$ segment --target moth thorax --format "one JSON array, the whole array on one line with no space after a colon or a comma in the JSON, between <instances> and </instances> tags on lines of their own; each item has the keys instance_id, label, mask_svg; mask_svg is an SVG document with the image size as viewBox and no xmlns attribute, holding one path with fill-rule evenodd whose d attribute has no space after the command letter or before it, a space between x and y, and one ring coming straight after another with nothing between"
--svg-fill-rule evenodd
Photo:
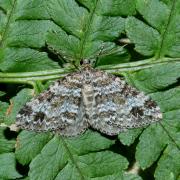
<instances>
[{"instance_id":1,"label":"moth thorax","mask_svg":"<svg viewBox=\"0 0 180 180\"><path fill-rule=\"evenodd\" d=\"M83 101L83 102L85 106L86 114L90 116L91 113L92 115L91 111L92 113L92 109L94 97L94 93L93 86L90 84L87 84L83 85L82 91Z\"/></svg>"}]
</instances>

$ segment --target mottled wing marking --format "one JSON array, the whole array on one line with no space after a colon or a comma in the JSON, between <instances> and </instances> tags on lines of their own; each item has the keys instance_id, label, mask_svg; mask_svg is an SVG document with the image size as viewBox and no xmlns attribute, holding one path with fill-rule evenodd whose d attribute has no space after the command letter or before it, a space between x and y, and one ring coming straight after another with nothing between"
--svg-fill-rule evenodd
<instances>
[{"instance_id":1,"label":"mottled wing marking","mask_svg":"<svg viewBox=\"0 0 180 180\"><path fill-rule=\"evenodd\" d=\"M23 107L17 116L16 124L23 129L38 131L51 131L66 136L74 136L84 132L89 126L103 133L110 135L114 135L131 128L143 127L144 126L162 119L162 114L159 108L154 101L151 100L150 97L130 86L121 78L110 75L105 72L93 69L88 65L84 65L80 73L73 73L67 76L63 79L55 82L48 90L40 94L38 97L34 98Z\"/></svg>"},{"instance_id":2,"label":"mottled wing marking","mask_svg":"<svg viewBox=\"0 0 180 180\"><path fill-rule=\"evenodd\" d=\"M74 73L67 76L63 79L55 82L48 90L40 94L38 97L34 98L23 107L17 116L16 124L23 129L38 131L50 131L58 133L65 136L74 136L83 132L88 128L88 124L85 115L85 108L82 102L82 94L81 90L82 82L82 77L80 73Z\"/></svg>"},{"instance_id":3,"label":"mottled wing marking","mask_svg":"<svg viewBox=\"0 0 180 180\"><path fill-rule=\"evenodd\" d=\"M155 103L155 102L150 99L150 97L139 91L127 84L124 80L114 76L103 72L98 71L94 75L93 79L94 91L95 100L94 102L91 120L89 122L91 126L95 129L99 130L104 133L110 135L114 135L131 128L143 127L153 122L159 121L162 117L160 109Z\"/></svg>"}]
</instances>

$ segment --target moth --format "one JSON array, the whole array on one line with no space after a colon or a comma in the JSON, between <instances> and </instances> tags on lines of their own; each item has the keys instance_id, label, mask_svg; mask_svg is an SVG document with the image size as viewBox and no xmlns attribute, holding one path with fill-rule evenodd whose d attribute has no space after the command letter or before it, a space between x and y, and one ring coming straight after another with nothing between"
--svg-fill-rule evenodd
<instances>
[{"instance_id":1,"label":"moth","mask_svg":"<svg viewBox=\"0 0 180 180\"><path fill-rule=\"evenodd\" d=\"M128 129L143 127L162 119L162 114L158 105L148 96L126 83L124 79L100 70L93 69L88 63L84 63L80 71L72 73L62 79L58 80L51 85L48 90L43 92L29 102L27 102L17 115L16 124L19 128L41 132L50 131L67 137L70 136L74 136L84 133L89 127L100 132L111 136L116 135Z\"/></svg>"}]
</instances>

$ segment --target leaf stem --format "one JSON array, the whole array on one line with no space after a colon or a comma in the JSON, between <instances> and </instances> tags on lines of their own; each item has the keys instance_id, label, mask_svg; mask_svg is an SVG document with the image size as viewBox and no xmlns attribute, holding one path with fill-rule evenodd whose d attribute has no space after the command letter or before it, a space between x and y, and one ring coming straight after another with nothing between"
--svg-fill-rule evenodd
<instances>
[{"instance_id":1,"label":"leaf stem","mask_svg":"<svg viewBox=\"0 0 180 180\"><path fill-rule=\"evenodd\" d=\"M33 77L48 76L60 74L66 74L71 72L75 70L74 68L65 68L61 69L63 68L59 69L49 70L43 71L29 72L9 73L0 73L0 78L4 77L7 78L11 78L15 77L15 78L19 77L17 78Z\"/></svg>"},{"instance_id":2,"label":"leaf stem","mask_svg":"<svg viewBox=\"0 0 180 180\"><path fill-rule=\"evenodd\" d=\"M58 79L61 78L65 76L69 73L75 70L76 69L69 69L65 68L63 69L48 70L44 71L31 72L17 73L0 73L0 83L9 83L24 84L28 84L34 87L35 80L36 81L44 82L43 81Z\"/></svg>"},{"instance_id":3,"label":"leaf stem","mask_svg":"<svg viewBox=\"0 0 180 180\"><path fill-rule=\"evenodd\" d=\"M72 163L73 163L76 168L78 172L81 177L81 180L85 180L85 178L83 174L80 169L80 168L74 158L73 155L70 150L65 140L61 135L60 138L64 146L67 151L67 153L68 153Z\"/></svg>"},{"instance_id":4,"label":"leaf stem","mask_svg":"<svg viewBox=\"0 0 180 180\"><path fill-rule=\"evenodd\" d=\"M162 34L162 36L160 44L160 48L158 53L157 58L161 58L160 57L164 56L163 47L164 49L166 35L170 32L168 32L169 25L170 27L170 22L172 22L173 12L174 14L175 8L176 0L173 0L172 3L172 5L170 11L169 16L167 20L167 24L166 22L165 27L163 27L164 31Z\"/></svg>"},{"instance_id":5,"label":"leaf stem","mask_svg":"<svg viewBox=\"0 0 180 180\"><path fill-rule=\"evenodd\" d=\"M176 142L176 140L172 137L168 131L160 121L159 123L163 129L166 133L169 138L174 144L178 149L180 152L180 147Z\"/></svg>"},{"instance_id":6,"label":"leaf stem","mask_svg":"<svg viewBox=\"0 0 180 180\"><path fill-rule=\"evenodd\" d=\"M151 58L149 59L133 62L125 63L114 65L107 65L99 66L96 68L100 69L108 71L106 72L115 73L129 71L135 71L149 68L155 66L155 65L175 63L176 61L176 63L180 63L180 58L164 58L157 60L153 59L155 58Z\"/></svg>"},{"instance_id":7,"label":"leaf stem","mask_svg":"<svg viewBox=\"0 0 180 180\"><path fill-rule=\"evenodd\" d=\"M44 81L56 79L61 78L65 76L65 74L61 75L59 75L45 76L30 77L22 78L24 77L20 78L15 78L17 77L11 78L1 78L0 76L0 83L9 83L24 84L28 84L34 86L34 81Z\"/></svg>"},{"instance_id":8,"label":"leaf stem","mask_svg":"<svg viewBox=\"0 0 180 180\"><path fill-rule=\"evenodd\" d=\"M89 35L93 19L96 9L98 1L99 0L97 0L92 11L90 11L88 22L84 25L86 26L82 28L86 30L85 31L81 39L80 48L80 54L79 59L82 59L84 55L83 52L84 54L83 50L84 52L84 48L86 44L87 38Z\"/></svg>"},{"instance_id":9,"label":"leaf stem","mask_svg":"<svg viewBox=\"0 0 180 180\"><path fill-rule=\"evenodd\" d=\"M73 72L77 69L73 68L62 68L60 69L50 70L33 72L9 73L0 73L0 83L7 83L28 84L34 86L34 83L35 81L39 81L43 82L44 81L57 79L61 78L65 76L69 73ZM107 71L107 72L117 74L123 72L131 72L149 68L154 66L157 65L175 63L180 63L180 58L163 58L155 61L152 57L151 59L147 59L145 60L127 63L125 63L114 65L110 65L98 66L97 69L99 69Z\"/></svg>"}]
</instances>

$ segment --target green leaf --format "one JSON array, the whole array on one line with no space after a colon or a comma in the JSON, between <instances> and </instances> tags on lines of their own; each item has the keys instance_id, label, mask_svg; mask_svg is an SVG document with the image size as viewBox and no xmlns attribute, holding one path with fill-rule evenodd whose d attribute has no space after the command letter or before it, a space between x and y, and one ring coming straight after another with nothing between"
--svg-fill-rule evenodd
<instances>
[{"instance_id":1,"label":"green leaf","mask_svg":"<svg viewBox=\"0 0 180 180\"><path fill-rule=\"evenodd\" d=\"M70 60L77 56L76 53L77 49L79 48L78 45L79 41L76 37L71 35L67 35L63 30L59 29L53 32L49 32L49 34L47 36L47 42L50 49L50 50L55 51L55 50L59 53L65 58Z\"/></svg>"},{"instance_id":2,"label":"green leaf","mask_svg":"<svg viewBox=\"0 0 180 180\"><path fill-rule=\"evenodd\" d=\"M179 166L173 161L169 160L169 166L175 167L171 169L171 171L165 170L167 166L164 164L162 164L166 162L157 159L163 159L170 155L171 152L166 150L171 147L171 150L176 152L180 149L178 144L179 138L179 131L180 127L179 118L180 113L179 109L180 107L179 88L171 88L178 82L179 74L179 63L174 64L157 66L153 68L149 68L149 69L137 72L127 75L127 77L131 81L138 87L143 90L147 92L153 92L151 95L154 100L159 104L163 113L163 121L159 124L155 124L151 125L146 129L142 133L139 139L139 143L137 144L136 151L136 159L139 163L141 168L145 169L151 166L155 162L157 161L158 167L155 172L155 176L161 179L163 176L164 178L162 171L166 171L168 179L174 177L175 180L178 177L177 170L179 170ZM154 92L161 88L160 92ZM167 156L166 152L170 153ZM124 136L120 134L119 137ZM161 90L165 89L164 91Z\"/></svg>"},{"instance_id":3,"label":"green leaf","mask_svg":"<svg viewBox=\"0 0 180 180\"><path fill-rule=\"evenodd\" d=\"M22 21L17 21L11 25L11 28L9 32L8 36L6 40L7 45L11 47L24 47L39 48L45 46L45 39L47 31L51 29L54 25L55 26L51 21L44 20L38 21L40 20L27 21L29 20L20 20Z\"/></svg>"},{"instance_id":4,"label":"green leaf","mask_svg":"<svg viewBox=\"0 0 180 180\"><path fill-rule=\"evenodd\" d=\"M178 82L178 78L180 77L179 70L180 72L180 63L176 63L160 65L156 65L155 67L140 71L129 74L128 74L127 78L128 78L132 79L134 85L140 89L148 93L156 92L158 90L162 90L167 87Z\"/></svg>"},{"instance_id":5,"label":"green leaf","mask_svg":"<svg viewBox=\"0 0 180 180\"><path fill-rule=\"evenodd\" d=\"M0 60L0 69L5 72L29 72L38 71L46 69L55 69L59 68L59 67L58 63L51 61L49 61L49 59L47 55L47 53L41 53L35 50L27 48L7 48L0 52L0 54L3 53L4 58Z\"/></svg>"},{"instance_id":6,"label":"green leaf","mask_svg":"<svg viewBox=\"0 0 180 180\"><path fill-rule=\"evenodd\" d=\"M155 174L155 178L159 180L174 179L178 179L180 170L180 163L179 158L180 160L180 149L178 149L175 145L171 144L164 150L163 155L160 159L157 166ZM179 137L176 139L180 139L180 135ZM180 143L179 144L180 146Z\"/></svg>"},{"instance_id":7,"label":"green leaf","mask_svg":"<svg viewBox=\"0 0 180 180\"><path fill-rule=\"evenodd\" d=\"M148 167L154 162L155 162L165 147L166 145L165 141L168 139L167 135L164 131L160 125L155 125L152 125L143 132L139 139L140 141L137 146L136 153L136 158L139 162L142 169L144 169Z\"/></svg>"},{"instance_id":8,"label":"green leaf","mask_svg":"<svg viewBox=\"0 0 180 180\"><path fill-rule=\"evenodd\" d=\"M95 132L91 132L90 130L83 134L84 135L77 137L79 138L74 138L68 139L66 140L69 145L73 150L75 152L78 154L82 154L90 152L97 151L108 148L115 143L115 141L108 139L102 136L99 133ZM96 140L96 143L94 143L94 140Z\"/></svg>"},{"instance_id":9,"label":"green leaf","mask_svg":"<svg viewBox=\"0 0 180 180\"><path fill-rule=\"evenodd\" d=\"M100 51L104 47L109 47L109 42L105 41L111 41L119 36L119 34L123 32L124 28L124 18L120 17L103 16L99 15L99 11L103 11L102 10L98 1L91 4L90 6L94 6L89 12L84 8L80 6L73 0L68 1L64 0L50 0L48 6L48 10L53 21L59 26L59 31L55 27L54 31L50 32L47 38L47 42L49 46L61 54L65 59L70 60L77 61L77 66L81 59L88 58L94 58ZM81 1L82 4L87 2ZM57 18L61 16L63 18Z\"/></svg>"},{"instance_id":10,"label":"green leaf","mask_svg":"<svg viewBox=\"0 0 180 180\"><path fill-rule=\"evenodd\" d=\"M109 44L110 48L111 46L112 45L112 51L108 56L108 52L106 55L106 52L111 51L109 48L109 50L105 50L104 48L104 52L103 50L101 51L105 54L102 53L101 57L100 55L99 57L97 61L96 60L96 64L97 68L99 66L106 65L115 64L119 64L119 59L121 59L121 63L126 62L128 62L130 59L130 55L124 48L120 47L116 47L112 44L111 44Z\"/></svg>"},{"instance_id":11,"label":"green leaf","mask_svg":"<svg viewBox=\"0 0 180 180\"><path fill-rule=\"evenodd\" d=\"M0 22L0 32L2 33L5 26L6 18L5 14L1 11L0 12L0 17L1 15ZM2 37L0 35L0 41Z\"/></svg>"},{"instance_id":12,"label":"green leaf","mask_svg":"<svg viewBox=\"0 0 180 180\"><path fill-rule=\"evenodd\" d=\"M160 103L164 110L165 111L164 116L164 121L162 122L162 126L164 130L168 136L168 141L166 141L167 146L160 158L158 162L158 165L156 169L155 174L154 176L158 179L163 179L163 175L164 175L169 179L178 179L179 175L180 167L179 161L180 143L180 132L179 134L180 126L179 119L180 115L179 102L179 88L175 88L165 92L161 94L161 96L160 97L159 93L154 95L160 99L161 99L161 103ZM169 108L168 106L169 103Z\"/></svg>"},{"instance_id":13,"label":"green leaf","mask_svg":"<svg viewBox=\"0 0 180 180\"><path fill-rule=\"evenodd\" d=\"M24 165L24 164L28 164L36 155L40 153L40 152L44 146L51 138L51 136L47 133L41 134L43 133L36 134L38 133L32 132L22 131L19 135L17 139L15 155L19 162Z\"/></svg>"},{"instance_id":14,"label":"green leaf","mask_svg":"<svg viewBox=\"0 0 180 180\"><path fill-rule=\"evenodd\" d=\"M178 7L180 7L180 1L173 1L171 4L167 5L164 3L158 0L146 0L148 1L137 0L137 9L148 23L159 31L161 35L161 38L159 46L157 50L158 56L164 56L179 57L180 55L179 50L180 46L179 45L180 37L179 30L180 32L180 27L178 21L180 17L180 13L179 12Z\"/></svg>"},{"instance_id":15,"label":"green leaf","mask_svg":"<svg viewBox=\"0 0 180 180\"><path fill-rule=\"evenodd\" d=\"M0 3L1 3L1 7L4 11L8 11L8 9L12 8L13 4L11 1L4 1L0 0L2 1Z\"/></svg>"},{"instance_id":16,"label":"green leaf","mask_svg":"<svg viewBox=\"0 0 180 180\"><path fill-rule=\"evenodd\" d=\"M34 20L32 19L38 20L36 19L40 20L47 19L49 18L49 15L47 9L47 1L37 0L26 1L22 0L18 0L17 3L17 15L16 13L17 19L25 19Z\"/></svg>"},{"instance_id":17,"label":"green leaf","mask_svg":"<svg viewBox=\"0 0 180 180\"><path fill-rule=\"evenodd\" d=\"M117 16L125 16L132 15L136 13L136 9L135 9L136 7L134 1L130 0L110 0L112 1L106 0L101 0L99 4L98 5L99 10L98 12L104 15ZM90 2L92 1L81 0L78 1L88 4L92 3ZM94 8L92 7L96 6L94 5L97 2L97 0L94 0L94 3L93 6L90 7Z\"/></svg>"},{"instance_id":18,"label":"green leaf","mask_svg":"<svg viewBox=\"0 0 180 180\"><path fill-rule=\"evenodd\" d=\"M166 150L165 149L166 145L168 150L171 146L171 149L173 152L179 150L180 150L179 139L179 126L180 128L179 119L179 113L180 113L179 109L180 105L179 96L180 91L179 88L175 88L164 92L160 92L153 94L153 96L159 103L161 108L164 113L163 115L164 119L161 124L153 125L152 125L144 131L140 137L140 141L138 145L137 144L136 158L139 162L141 167L144 169L148 167L154 162L158 159L162 152L164 152L164 153L161 157L162 159L166 158L166 154L167 152L171 153L170 151ZM176 168L178 169L180 167L176 166L173 172L174 173L176 174L175 176L177 177ZM157 169L155 174L161 174L161 169ZM159 160L158 165L163 167L161 160L160 162ZM173 165L174 161L170 161L171 165L172 167ZM174 148L173 150L172 148L173 146Z\"/></svg>"},{"instance_id":19,"label":"green leaf","mask_svg":"<svg viewBox=\"0 0 180 180\"><path fill-rule=\"evenodd\" d=\"M128 174L116 173L118 174L109 175L101 177L92 178L90 179L97 180L142 180L142 178L140 176L132 174Z\"/></svg>"},{"instance_id":20,"label":"green leaf","mask_svg":"<svg viewBox=\"0 0 180 180\"><path fill-rule=\"evenodd\" d=\"M158 92L153 95L153 97L157 99L161 108L164 112L167 112L180 109L180 100L179 102L180 94L180 88L176 87L178 88L173 88L164 92Z\"/></svg>"},{"instance_id":21,"label":"green leaf","mask_svg":"<svg viewBox=\"0 0 180 180\"><path fill-rule=\"evenodd\" d=\"M121 171L127 167L128 163L126 159L119 155L111 152L103 152L95 153L98 151L105 149L111 145L112 145L112 141L105 138L101 136L97 133L88 132L83 135L77 138L73 138L63 139L56 136L44 147L39 155L34 159L30 165L30 178L35 179L43 179L45 178L52 179L58 175L59 177L63 176L68 178L69 174L70 176L68 169L71 169L71 171L75 177L83 176L92 177L104 176L110 174ZM94 171L100 162L102 167L98 170ZM113 169L110 169L105 165L108 164L114 167ZM93 163L94 159L96 159L95 164L90 165L89 163ZM94 139L96 139L96 144L94 144ZM108 173L105 169L109 169ZM104 165L102 164L104 160Z\"/></svg>"},{"instance_id":22,"label":"green leaf","mask_svg":"<svg viewBox=\"0 0 180 180\"><path fill-rule=\"evenodd\" d=\"M138 11L143 15L143 18L147 20L150 25L154 27L158 30L160 31L165 30L168 21L170 10L166 4L158 0L154 0L148 1L137 0L136 6Z\"/></svg>"},{"instance_id":23,"label":"green leaf","mask_svg":"<svg viewBox=\"0 0 180 180\"><path fill-rule=\"evenodd\" d=\"M3 122L6 115L9 104L5 102L1 102L0 100L0 123Z\"/></svg>"},{"instance_id":24,"label":"green leaf","mask_svg":"<svg viewBox=\"0 0 180 180\"><path fill-rule=\"evenodd\" d=\"M15 165L16 167L15 157L13 153L3 153L5 154L0 154L0 178L3 179L16 179L22 177L16 170Z\"/></svg>"},{"instance_id":25,"label":"green leaf","mask_svg":"<svg viewBox=\"0 0 180 180\"><path fill-rule=\"evenodd\" d=\"M0 127L0 154L13 151L13 150L15 147L15 140L10 140L6 139L5 134L4 136L4 132L5 128Z\"/></svg>"},{"instance_id":26,"label":"green leaf","mask_svg":"<svg viewBox=\"0 0 180 180\"><path fill-rule=\"evenodd\" d=\"M28 89L24 89L20 91L16 96L12 98L10 102L11 102L11 103L8 108L6 112L6 115L4 121L6 124L10 124L14 122L17 114L18 112L26 102L32 98L32 90Z\"/></svg>"},{"instance_id":27,"label":"green leaf","mask_svg":"<svg viewBox=\"0 0 180 180\"><path fill-rule=\"evenodd\" d=\"M51 60L48 56L47 52L43 52L45 48L46 44L45 43L47 31L51 29L56 26L52 21L48 20L39 20L39 19L36 13L37 20L23 20L24 13L26 12L23 6L27 8L27 5L30 5L31 9L33 12L37 11L39 7L33 9L33 4L36 5L42 1L27 3L22 3L14 1L6 3L2 0L0 3L0 7L5 10L1 12L2 18L0 21L0 25L2 25L2 29L0 29L0 42L1 46L0 53L0 68L2 71L17 72L38 71L36 70L53 69L59 67L58 63ZM28 16L30 9L26 9L29 12L24 16ZM44 6L40 6L43 8L45 8Z\"/></svg>"},{"instance_id":28,"label":"green leaf","mask_svg":"<svg viewBox=\"0 0 180 180\"><path fill-rule=\"evenodd\" d=\"M135 45L136 51L146 56L154 56L158 58L166 56L176 57L180 57L179 50L180 46L179 45L180 37L179 33L180 27L178 23L178 20L180 17L177 6L178 7L180 3L179 1L173 1L173 3L168 5L158 0L146 0L148 1L141 0L137 0L137 10L142 16L149 24L148 25L134 17L128 17L126 24L126 31L128 36L132 41ZM152 27L148 26L151 25Z\"/></svg>"},{"instance_id":29,"label":"green leaf","mask_svg":"<svg viewBox=\"0 0 180 180\"><path fill-rule=\"evenodd\" d=\"M129 146L130 145L133 143L134 143L135 139L141 134L142 130L143 129L131 129L133 130L129 130L125 132L120 133L118 136L118 137L122 144Z\"/></svg>"},{"instance_id":30,"label":"green leaf","mask_svg":"<svg viewBox=\"0 0 180 180\"><path fill-rule=\"evenodd\" d=\"M65 167L58 175L56 178L57 179L71 179L72 176L74 180L84 178L84 179L101 177L105 176L105 177L110 174L114 174L115 173L120 172L124 169L127 168L128 162L121 156L112 152L108 151L103 151L105 152L90 153L90 154L77 157L78 158L75 157L76 164L71 162L68 163Z\"/></svg>"},{"instance_id":31,"label":"green leaf","mask_svg":"<svg viewBox=\"0 0 180 180\"><path fill-rule=\"evenodd\" d=\"M129 17L126 22L126 30L128 37L133 41L131 42L135 43L135 50L140 53L146 56L150 56L154 55L159 47L160 43L160 37L159 32L151 27L150 27L143 22L139 20L134 17ZM141 38L142 37L144 38Z\"/></svg>"},{"instance_id":32,"label":"green leaf","mask_svg":"<svg viewBox=\"0 0 180 180\"><path fill-rule=\"evenodd\" d=\"M84 8L80 7L74 0L65 1L67 0L50 0L48 3L48 11L50 15L50 16L59 26L63 26L63 28L67 30L67 32L74 35L78 37L79 36L81 35L83 26L88 19L88 11ZM62 18L59 18L60 17Z\"/></svg>"}]
</instances>

